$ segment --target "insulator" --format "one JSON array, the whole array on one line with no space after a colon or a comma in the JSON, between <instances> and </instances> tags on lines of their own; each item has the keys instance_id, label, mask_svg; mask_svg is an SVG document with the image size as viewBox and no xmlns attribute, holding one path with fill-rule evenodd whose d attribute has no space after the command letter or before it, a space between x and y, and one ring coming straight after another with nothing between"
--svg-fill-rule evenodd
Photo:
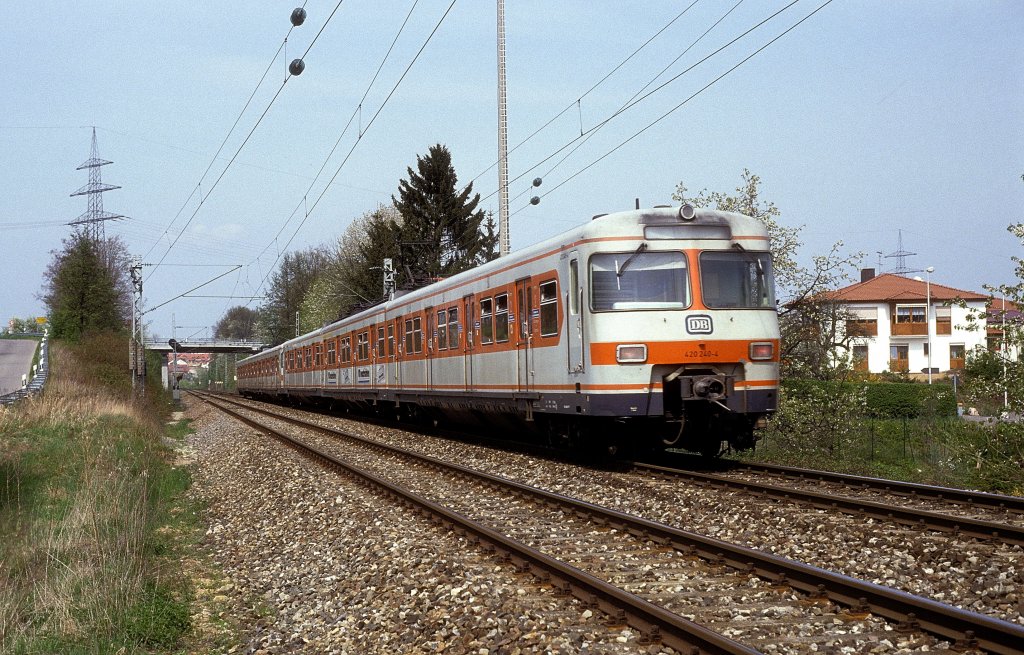
<instances>
[{"instance_id":1,"label":"insulator","mask_svg":"<svg viewBox=\"0 0 1024 655\"><path fill-rule=\"evenodd\" d=\"M305 66L303 61L300 57L292 61L289 66L289 72L294 76L300 75L303 71Z\"/></svg>"},{"instance_id":2,"label":"insulator","mask_svg":"<svg viewBox=\"0 0 1024 655\"><path fill-rule=\"evenodd\" d=\"M534 179L532 183L534 187L539 187L542 183L542 178L538 177Z\"/></svg>"},{"instance_id":3,"label":"insulator","mask_svg":"<svg viewBox=\"0 0 1024 655\"><path fill-rule=\"evenodd\" d=\"M538 205L540 201L540 197L536 196L533 196L530 201L531 205Z\"/></svg>"},{"instance_id":4,"label":"insulator","mask_svg":"<svg viewBox=\"0 0 1024 655\"><path fill-rule=\"evenodd\" d=\"M302 25L307 15L306 10L300 7L294 9L290 16L290 20L293 26L298 26Z\"/></svg>"}]
</instances>

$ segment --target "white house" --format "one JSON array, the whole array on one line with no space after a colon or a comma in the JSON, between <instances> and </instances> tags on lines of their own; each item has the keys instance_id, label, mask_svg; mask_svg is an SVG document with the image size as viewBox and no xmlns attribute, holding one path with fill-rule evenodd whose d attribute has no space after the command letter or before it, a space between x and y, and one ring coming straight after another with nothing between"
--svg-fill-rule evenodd
<instances>
[{"instance_id":1,"label":"white house","mask_svg":"<svg viewBox=\"0 0 1024 655\"><path fill-rule=\"evenodd\" d=\"M835 291L830 296L844 306L850 315L846 325L847 335L858 335L850 341L854 365L857 370L879 373L887 371L906 372L919 376L927 373L930 366L932 374L943 373L964 368L967 353L978 346L985 347L987 334L985 322L987 295L953 288L918 278L910 278L892 274L874 275L874 269L864 269L862 273L862 282ZM977 329L969 329L969 313L982 318L974 323Z\"/></svg>"}]
</instances>

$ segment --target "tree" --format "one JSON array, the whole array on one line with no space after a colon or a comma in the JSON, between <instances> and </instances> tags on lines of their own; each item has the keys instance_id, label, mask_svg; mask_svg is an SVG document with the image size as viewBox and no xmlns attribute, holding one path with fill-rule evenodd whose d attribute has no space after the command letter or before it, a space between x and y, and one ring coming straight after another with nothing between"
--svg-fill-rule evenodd
<instances>
[{"instance_id":1,"label":"tree","mask_svg":"<svg viewBox=\"0 0 1024 655\"><path fill-rule=\"evenodd\" d=\"M278 268L271 278L266 300L260 308L257 329L260 337L272 345L281 343L295 336L295 315L313 282L329 263L328 252L320 246L306 250L285 254Z\"/></svg>"},{"instance_id":2,"label":"tree","mask_svg":"<svg viewBox=\"0 0 1024 655\"><path fill-rule=\"evenodd\" d=\"M743 183L736 188L734 195L704 190L691 198L684 183L678 184L673 197L677 202L687 202L697 207L714 207L719 210L737 212L762 220L769 233L777 295L780 299L779 316L782 337L781 356L784 376L826 379L845 376L849 371L847 358L836 355L848 350L851 340L857 336L844 331L847 317L841 306L830 299L829 292L839 288L859 266L863 254L841 255L842 241L835 243L827 255L812 256L810 268L798 264L801 227L788 227L780 224L781 211L773 202L764 203L760 196L760 178L745 168L742 175Z\"/></svg>"},{"instance_id":3,"label":"tree","mask_svg":"<svg viewBox=\"0 0 1024 655\"><path fill-rule=\"evenodd\" d=\"M253 340L255 335L258 312L247 307L239 305L229 309L214 327L214 337L218 339L239 340Z\"/></svg>"},{"instance_id":4,"label":"tree","mask_svg":"<svg viewBox=\"0 0 1024 655\"><path fill-rule=\"evenodd\" d=\"M131 287L126 275L128 256L123 243L115 237L98 244L83 232L79 231L63 241L63 249L51 253L53 257L44 275L44 285L40 297L47 306L53 337L76 341L86 334L108 330L120 330L126 326L130 317Z\"/></svg>"},{"instance_id":5,"label":"tree","mask_svg":"<svg viewBox=\"0 0 1024 655\"><path fill-rule=\"evenodd\" d=\"M487 260L488 244L480 229L484 219L484 211L477 209L480 194L472 195L472 182L460 191L457 187L458 182L448 149L439 144L431 147L425 157L417 156L417 170L407 169L409 179L400 181L398 198L391 197L402 219L400 262L403 270L417 283L427 282L434 278L448 276L470 269Z\"/></svg>"}]
</instances>

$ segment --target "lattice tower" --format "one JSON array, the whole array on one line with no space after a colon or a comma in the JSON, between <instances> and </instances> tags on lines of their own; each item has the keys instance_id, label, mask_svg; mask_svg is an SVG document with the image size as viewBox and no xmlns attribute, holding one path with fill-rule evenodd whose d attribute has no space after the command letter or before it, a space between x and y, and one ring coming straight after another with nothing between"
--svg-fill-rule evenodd
<instances>
[{"instance_id":1,"label":"lattice tower","mask_svg":"<svg viewBox=\"0 0 1024 655\"><path fill-rule=\"evenodd\" d=\"M103 206L102 193L122 187L102 183L101 178L100 167L114 162L101 159L98 155L98 149L95 126L92 131L91 157L75 170L89 169L89 183L70 195L72 197L84 195L88 197L88 207L86 211L67 225L74 226L83 226L92 240L98 244L105 243L105 232L104 223L109 220L120 220L128 217L104 211Z\"/></svg>"}]
</instances>

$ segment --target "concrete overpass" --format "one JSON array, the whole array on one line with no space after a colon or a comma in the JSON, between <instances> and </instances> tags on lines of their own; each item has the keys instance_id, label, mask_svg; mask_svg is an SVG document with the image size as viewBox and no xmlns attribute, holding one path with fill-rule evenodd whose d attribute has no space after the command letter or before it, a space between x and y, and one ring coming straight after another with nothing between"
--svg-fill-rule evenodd
<instances>
[{"instance_id":1,"label":"concrete overpass","mask_svg":"<svg viewBox=\"0 0 1024 655\"><path fill-rule=\"evenodd\" d=\"M241 341L206 339L178 340L177 353L242 353L249 355L257 353L268 347L265 343L250 341ZM147 350L163 353L171 353L173 349L168 340L162 341L155 341L147 340L144 345Z\"/></svg>"}]
</instances>

